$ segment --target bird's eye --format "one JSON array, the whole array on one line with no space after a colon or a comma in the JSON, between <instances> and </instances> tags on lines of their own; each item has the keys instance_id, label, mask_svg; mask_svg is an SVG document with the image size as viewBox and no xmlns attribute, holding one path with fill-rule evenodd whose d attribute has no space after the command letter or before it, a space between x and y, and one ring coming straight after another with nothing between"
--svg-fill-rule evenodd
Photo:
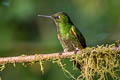
<instances>
[{"instance_id":1,"label":"bird's eye","mask_svg":"<svg viewBox=\"0 0 120 80\"><path fill-rule=\"evenodd\" d=\"M56 16L56 19L60 19L60 16Z\"/></svg>"}]
</instances>

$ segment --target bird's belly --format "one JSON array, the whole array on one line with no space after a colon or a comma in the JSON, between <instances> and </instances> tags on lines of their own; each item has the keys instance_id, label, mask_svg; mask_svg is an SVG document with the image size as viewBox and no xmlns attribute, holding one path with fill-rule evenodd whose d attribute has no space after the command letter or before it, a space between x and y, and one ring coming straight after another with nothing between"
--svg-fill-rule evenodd
<instances>
[{"instance_id":1,"label":"bird's belly","mask_svg":"<svg viewBox=\"0 0 120 80\"><path fill-rule=\"evenodd\" d=\"M80 49L80 42L73 38L66 38L68 39L64 39L62 40L63 46L63 48L67 51L73 51L77 49Z\"/></svg>"}]
</instances>

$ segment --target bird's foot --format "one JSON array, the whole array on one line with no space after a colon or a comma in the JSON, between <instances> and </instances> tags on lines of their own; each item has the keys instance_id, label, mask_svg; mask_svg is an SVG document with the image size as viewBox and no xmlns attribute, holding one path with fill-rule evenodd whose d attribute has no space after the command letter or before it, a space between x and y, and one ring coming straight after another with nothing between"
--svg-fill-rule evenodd
<instances>
[{"instance_id":1,"label":"bird's foot","mask_svg":"<svg viewBox=\"0 0 120 80\"><path fill-rule=\"evenodd\" d=\"M59 55L62 55L62 53L67 52L69 51L66 49L64 49L64 51L59 52Z\"/></svg>"},{"instance_id":2,"label":"bird's foot","mask_svg":"<svg viewBox=\"0 0 120 80\"><path fill-rule=\"evenodd\" d=\"M58 55L62 55L63 52L64 54L64 51L62 51L58 53L60 54Z\"/></svg>"},{"instance_id":3,"label":"bird's foot","mask_svg":"<svg viewBox=\"0 0 120 80\"><path fill-rule=\"evenodd\" d=\"M75 54L81 49L76 48L76 51L75 49L74 54Z\"/></svg>"}]
</instances>

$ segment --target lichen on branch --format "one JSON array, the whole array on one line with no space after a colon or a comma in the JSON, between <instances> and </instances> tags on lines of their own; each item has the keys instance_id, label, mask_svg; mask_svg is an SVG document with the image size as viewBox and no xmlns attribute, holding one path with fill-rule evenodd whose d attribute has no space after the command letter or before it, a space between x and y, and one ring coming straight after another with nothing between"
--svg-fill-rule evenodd
<instances>
[{"instance_id":1,"label":"lichen on branch","mask_svg":"<svg viewBox=\"0 0 120 80\"><path fill-rule=\"evenodd\" d=\"M95 47L90 48L86 48L84 51L83 49L81 55L78 55L78 54L71 58L74 60L72 61L76 60L77 62L77 63L81 64L81 75L76 79L79 80L83 79L87 80L91 80L95 79L100 80L109 80L110 76L113 80L117 80L120 79L120 74L118 74L118 72L120 73L120 57L119 46L117 49L114 44L113 45L99 46L98 45L96 49Z\"/></svg>"}]
</instances>

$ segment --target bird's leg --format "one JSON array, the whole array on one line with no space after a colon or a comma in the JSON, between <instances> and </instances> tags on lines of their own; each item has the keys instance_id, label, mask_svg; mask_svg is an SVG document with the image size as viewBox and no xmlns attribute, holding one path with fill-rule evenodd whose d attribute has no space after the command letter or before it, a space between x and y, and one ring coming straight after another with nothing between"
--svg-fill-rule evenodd
<instances>
[{"instance_id":1,"label":"bird's leg","mask_svg":"<svg viewBox=\"0 0 120 80\"><path fill-rule=\"evenodd\" d=\"M81 49L76 48L74 52L74 54L75 54Z\"/></svg>"},{"instance_id":2,"label":"bird's leg","mask_svg":"<svg viewBox=\"0 0 120 80\"><path fill-rule=\"evenodd\" d=\"M66 49L64 49L64 51L59 52L59 55L62 55L62 53L67 52L69 51Z\"/></svg>"},{"instance_id":3,"label":"bird's leg","mask_svg":"<svg viewBox=\"0 0 120 80\"><path fill-rule=\"evenodd\" d=\"M59 55L63 55L61 54L64 53L64 51L61 51L60 50Z\"/></svg>"}]
</instances>

